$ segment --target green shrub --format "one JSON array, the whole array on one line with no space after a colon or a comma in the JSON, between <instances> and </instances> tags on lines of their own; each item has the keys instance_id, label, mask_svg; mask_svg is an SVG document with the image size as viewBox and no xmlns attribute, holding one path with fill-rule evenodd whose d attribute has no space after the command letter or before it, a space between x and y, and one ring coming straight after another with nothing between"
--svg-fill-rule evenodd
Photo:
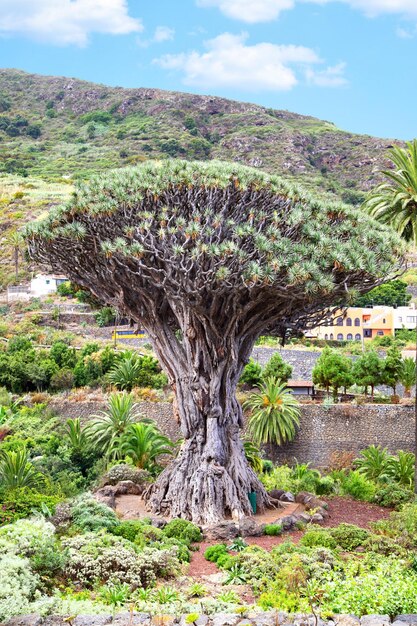
<instances>
[{"instance_id":1,"label":"green shrub","mask_svg":"<svg viewBox=\"0 0 417 626\"><path fill-rule=\"evenodd\" d=\"M282 525L280 524L275 523L273 524L266 524L264 528L264 533L265 535L274 536L280 535L283 531Z\"/></svg>"},{"instance_id":2,"label":"green shrub","mask_svg":"<svg viewBox=\"0 0 417 626\"><path fill-rule=\"evenodd\" d=\"M316 482L315 491L316 495L329 495L335 492L336 488L336 484L334 479L330 476L323 476Z\"/></svg>"},{"instance_id":3,"label":"green shrub","mask_svg":"<svg viewBox=\"0 0 417 626\"><path fill-rule=\"evenodd\" d=\"M337 543L331 533L323 529L309 529L303 536L300 541L300 545L308 547L324 547L330 549L336 549Z\"/></svg>"},{"instance_id":4,"label":"green shrub","mask_svg":"<svg viewBox=\"0 0 417 626\"><path fill-rule=\"evenodd\" d=\"M262 382L262 368L260 364L251 358L247 364L244 368L239 382L253 387L259 387Z\"/></svg>"},{"instance_id":5,"label":"green shrub","mask_svg":"<svg viewBox=\"0 0 417 626\"><path fill-rule=\"evenodd\" d=\"M74 525L82 531L96 531L102 529L112 530L120 523L114 511L105 505L96 501L91 495L87 493L80 497L75 501L71 511Z\"/></svg>"},{"instance_id":6,"label":"green shrub","mask_svg":"<svg viewBox=\"0 0 417 626\"><path fill-rule=\"evenodd\" d=\"M224 556L224 555L228 556L227 544L217 544L212 546L211 546L205 550L204 557L206 560L217 563L219 557Z\"/></svg>"},{"instance_id":7,"label":"green shrub","mask_svg":"<svg viewBox=\"0 0 417 626\"><path fill-rule=\"evenodd\" d=\"M42 512L46 508L52 515L57 504L62 501L62 497L57 495L46 495L35 490L24 488L7 492L0 499L0 525L9 524L21 518L29 517L34 512Z\"/></svg>"},{"instance_id":8,"label":"green shrub","mask_svg":"<svg viewBox=\"0 0 417 626\"><path fill-rule=\"evenodd\" d=\"M166 537L173 537L182 541L188 544L201 541L203 537L200 528L191 522L181 519L173 519L164 527L163 532Z\"/></svg>"},{"instance_id":9,"label":"green shrub","mask_svg":"<svg viewBox=\"0 0 417 626\"><path fill-rule=\"evenodd\" d=\"M75 379L73 372L68 368L64 368L53 374L50 380L50 386L52 390L61 391L70 389L74 387Z\"/></svg>"},{"instance_id":10,"label":"green shrub","mask_svg":"<svg viewBox=\"0 0 417 626\"><path fill-rule=\"evenodd\" d=\"M268 491L276 489L282 489L286 491L291 491L294 486L294 482L292 478L292 471L290 467L285 465L274 467L272 471L268 471L268 473L265 473L260 476L260 480Z\"/></svg>"},{"instance_id":11,"label":"green shrub","mask_svg":"<svg viewBox=\"0 0 417 626\"><path fill-rule=\"evenodd\" d=\"M406 503L415 500L415 494L409 489L402 488L401 486L390 483L385 485L377 490L375 496L375 502L380 506L393 508L397 508Z\"/></svg>"},{"instance_id":12,"label":"green shrub","mask_svg":"<svg viewBox=\"0 0 417 626\"><path fill-rule=\"evenodd\" d=\"M118 525L114 526L109 529L112 534L122 537L132 542L134 542L137 536L141 534L144 525L142 521L131 520L133 521L121 521Z\"/></svg>"},{"instance_id":13,"label":"green shrub","mask_svg":"<svg viewBox=\"0 0 417 626\"><path fill-rule=\"evenodd\" d=\"M344 477L342 481L342 488L344 493L351 496L356 499L370 502L374 500L375 494L377 489L375 483L369 480L358 471L350 471L347 476Z\"/></svg>"},{"instance_id":14,"label":"green shrub","mask_svg":"<svg viewBox=\"0 0 417 626\"><path fill-rule=\"evenodd\" d=\"M270 377L273 377L280 380L282 382L287 382L291 378L292 372L292 366L284 361L284 360L278 351L272 355L272 356L266 365L263 371L263 377L265 380Z\"/></svg>"},{"instance_id":15,"label":"green shrub","mask_svg":"<svg viewBox=\"0 0 417 626\"><path fill-rule=\"evenodd\" d=\"M369 531L352 524L343 523L336 527L328 530L328 532L338 545L343 549L349 551L354 550L363 544L370 535Z\"/></svg>"},{"instance_id":16,"label":"green shrub","mask_svg":"<svg viewBox=\"0 0 417 626\"><path fill-rule=\"evenodd\" d=\"M187 545L180 540L173 537L164 537L159 541L153 541L150 547L160 549L166 549L174 547L176 548L176 555L178 559L181 563L189 563L191 559L191 552Z\"/></svg>"}]
</instances>

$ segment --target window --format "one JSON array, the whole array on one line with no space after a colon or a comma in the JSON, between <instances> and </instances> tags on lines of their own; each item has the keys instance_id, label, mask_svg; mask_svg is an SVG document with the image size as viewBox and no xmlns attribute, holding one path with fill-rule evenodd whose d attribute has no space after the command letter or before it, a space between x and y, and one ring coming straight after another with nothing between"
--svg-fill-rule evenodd
<instances>
[{"instance_id":1,"label":"window","mask_svg":"<svg viewBox=\"0 0 417 626\"><path fill-rule=\"evenodd\" d=\"M326 333L324 337L325 340L328 340L328 334Z\"/></svg>"},{"instance_id":2,"label":"window","mask_svg":"<svg viewBox=\"0 0 417 626\"><path fill-rule=\"evenodd\" d=\"M352 326L352 320L351 318L347 318L346 323L347 326Z\"/></svg>"},{"instance_id":3,"label":"window","mask_svg":"<svg viewBox=\"0 0 417 626\"><path fill-rule=\"evenodd\" d=\"M359 325L360 327L360 320L359 318L355 318L354 323L354 325L358 327Z\"/></svg>"},{"instance_id":4,"label":"window","mask_svg":"<svg viewBox=\"0 0 417 626\"><path fill-rule=\"evenodd\" d=\"M361 341L361 336L358 332L358 334L355 334L355 340L357 341Z\"/></svg>"},{"instance_id":5,"label":"window","mask_svg":"<svg viewBox=\"0 0 417 626\"><path fill-rule=\"evenodd\" d=\"M48 279L45 281L48 286L50 284L50 280Z\"/></svg>"},{"instance_id":6,"label":"window","mask_svg":"<svg viewBox=\"0 0 417 626\"><path fill-rule=\"evenodd\" d=\"M377 335L380 336L384 336L384 331L380 330L378 332L377 330Z\"/></svg>"},{"instance_id":7,"label":"window","mask_svg":"<svg viewBox=\"0 0 417 626\"><path fill-rule=\"evenodd\" d=\"M372 330L370 329L365 329L364 332L364 337L368 338L372 338Z\"/></svg>"},{"instance_id":8,"label":"window","mask_svg":"<svg viewBox=\"0 0 417 626\"><path fill-rule=\"evenodd\" d=\"M350 333L347 334L347 339L348 341L352 341L353 339L353 335Z\"/></svg>"},{"instance_id":9,"label":"window","mask_svg":"<svg viewBox=\"0 0 417 626\"><path fill-rule=\"evenodd\" d=\"M340 332L337 336L337 341L343 341L343 334L341 333Z\"/></svg>"},{"instance_id":10,"label":"window","mask_svg":"<svg viewBox=\"0 0 417 626\"><path fill-rule=\"evenodd\" d=\"M399 322L400 322L404 321L402 320L402 316L399 316L398 318Z\"/></svg>"},{"instance_id":11,"label":"window","mask_svg":"<svg viewBox=\"0 0 417 626\"><path fill-rule=\"evenodd\" d=\"M330 340L333 341L334 337L332 333L330 335Z\"/></svg>"},{"instance_id":12,"label":"window","mask_svg":"<svg viewBox=\"0 0 417 626\"><path fill-rule=\"evenodd\" d=\"M384 317L383 321L384 325L386 323L386 319Z\"/></svg>"},{"instance_id":13,"label":"window","mask_svg":"<svg viewBox=\"0 0 417 626\"><path fill-rule=\"evenodd\" d=\"M341 317L337 318L336 323L336 325L341 326L343 326L343 319L344 318Z\"/></svg>"},{"instance_id":14,"label":"window","mask_svg":"<svg viewBox=\"0 0 417 626\"><path fill-rule=\"evenodd\" d=\"M407 316L406 318L406 322L409 323L414 323L416 322L416 318L413 316Z\"/></svg>"}]
</instances>

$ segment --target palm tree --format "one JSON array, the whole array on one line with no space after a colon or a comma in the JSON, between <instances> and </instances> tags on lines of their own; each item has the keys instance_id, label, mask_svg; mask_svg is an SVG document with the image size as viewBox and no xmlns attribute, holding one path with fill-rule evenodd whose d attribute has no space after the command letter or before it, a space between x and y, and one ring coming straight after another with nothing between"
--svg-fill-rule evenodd
<instances>
[{"instance_id":1,"label":"palm tree","mask_svg":"<svg viewBox=\"0 0 417 626\"><path fill-rule=\"evenodd\" d=\"M107 375L109 382L119 389L128 391L130 392L137 384L141 371L141 364L136 354L128 354L127 357L123 358L120 362L114 365Z\"/></svg>"},{"instance_id":2,"label":"palm tree","mask_svg":"<svg viewBox=\"0 0 417 626\"><path fill-rule=\"evenodd\" d=\"M416 378L416 364L413 358L409 357L403 358L403 365L400 380L405 389L405 397L411 397L411 387L415 384Z\"/></svg>"},{"instance_id":3,"label":"palm tree","mask_svg":"<svg viewBox=\"0 0 417 626\"><path fill-rule=\"evenodd\" d=\"M14 451L4 451L0 453L0 483L2 487L9 490L27 487L28 488L37 488L41 486L44 481L44 477L34 466L30 461L27 451L24 449Z\"/></svg>"},{"instance_id":4,"label":"palm tree","mask_svg":"<svg viewBox=\"0 0 417 626\"><path fill-rule=\"evenodd\" d=\"M296 428L299 424L300 411L298 403L289 389L276 378L268 377L261 386L259 392L252 393L244 404L244 408L251 410L248 426L249 431L256 444L273 443L281 445L294 439L296 432Z\"/></svg>"},{"instance_id":5,"label":"palm tree","mask_svg":"<svg viewBox=\"0 0 417 626\"><path fill-rule=\"evenodd\" d=\"M114 393L109 396L108 409L92 416L92 421L85 427L84 431L92 445L100 450L110 458L120 458L121 451L120 446L123 437L130 426L141 417L132 395L125 393Z\"/></svg>"},{"instance_id":6,"label":"palm tree","mask_svg":"<svg viewBox=\"0 0 417 626\"><path fill-rule=\"evenodd\" d=\"M417 138L413 141L408 143L406 148L395 147L389 151L390 157L394 168L381 172L387 177L388 181L382 183L373 191L365 202L364 207L370 214L383 223L389 224L407 241L417 244Z\"/></svg>"},{"instance_id":7,"label":"palm tree","mask_svg":"<svg viewBox=\"0 0 417 626\"><path fill-rule=\"evenodd\" d=\"M157 467L156 458L162 455L172 455L175 444L167 437L162 434L154 422L145 420L132 424L128 427L120 443L120 452L131 458L136 467L153 472Z\"/></svg>"},{"instance_id":8,"label":"palm tree","mask_svg":"<svg viewBox=\"0 0 417 626\"><path fill-rule=\"evenodd\" d=\"M387 469L390 458L387 448L383 448L379 446L372 445L361 451L359 458L355 460L355 465L361 473L365 475L367 479L376 481L387 475Z\"/></svg>"},{"instance_id":9,"label":"palm tree","mask_svg":"<svg viewBox=\"0 0 417 626\"><path fill-rule=\"evenodd\" d=\"M10 232L6 239L6 243L13 248L13 256L15 267L15 276L16 282L18 281L19 261L19 255L21 251L23 243L23 238L20 232L16 231Z\"/></svg>"},{"instance_id":10,"label":"palm tree","mask_svg":"<svg viewBox=\"0 0 417 626\"><path fill-rule=\"evenodd\" d=\"M75 450L81 450L85 448L88 442L88 438L85 432L81 427L80 418L71 419L71 418L66 421L66 433L70 446Z\"/></svg>"}]
</instances>

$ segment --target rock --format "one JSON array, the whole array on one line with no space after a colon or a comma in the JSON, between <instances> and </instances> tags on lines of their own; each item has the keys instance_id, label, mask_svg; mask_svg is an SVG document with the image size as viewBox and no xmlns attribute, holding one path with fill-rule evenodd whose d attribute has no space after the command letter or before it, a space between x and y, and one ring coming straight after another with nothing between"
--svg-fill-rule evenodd
<instances>
[{"instance_id":1,"label":"rock","mask_svg":"<svg viewBox=\"0 0 417 626\"><path fill-rule=\"evenodd\" d=\"M415 614L399 614L401 615L397 615L393 621L393 624L399 623L399 622L403 624L409 624L414 625L412 624L417 624L417 615Z\"/></svg>"},{"instance_id":2,"label":"rock","mask_svg":"<svg viewBox=\"0 0 417 626\"><path fill-rule=\"evenodd\" d=\"M259 524L252 518L246 518L239 523L240 537L258 537L264 535L264 530L265 524Z\"/></svg>"},{"instance_id":3,"label":"rock","mask_svg":"<svg viewBox=\"0 0 417 626\"><path fill-rule=\"evenodd\" d=\"M218 613L213 616L212 621L212 626L236 626L241 619L241 616L231 613L230 614L224 613Z\"/></svg>"},{"instance_id":4,"label":"rock","mask_svg":"<svg viewBox=\"0 0 417 626\"><path fill-rule=\"evenodd\" d=\"M257 626L275 626L282 625L286 622L288 617L286 613L280 612L265 612L251 611L247 613L247 618L253 622Z\"/></svg>"},{"instance_id":5,"label":"rock","mask_svg":"<svg viewBox=\"0 0 417 626\"><path fill-rule=\"evenodd\" d=\"M225 521L209 528L204 529L204 534L206 539L215 541L220 540L229 540L240 536L240 530L238 525L235 522Z\"/></svg>"},{"instance_id":6,"label":"rock","mask_svg":"<svg viewBox=\"0 0 417 626\"><path fill-rule=\"evenodd\" d=\"M5 622L4 626L40 626L43 621L40 615L36 614L28 614L30 615L16 616Z\"/></svg>"},{"instance_id":7,"label":"rock","mask_svg":"<svg viewBox=\"0 0 417 626\"><path fill-rule=\"evenodd\" d=\"M152 525L156 527L161 529L165 527L167 523L167 521L161 518L155 517L148 517L147 515L147 519L149 519L151 524Z\"/></svg>"},{"instance_id":8,"label":"rock","mask_svg":"<svg viewBox=\"0 0 417 626\"><path fill-rule=\"evenodd\" d=\"M115 488L115 496L126 495L140 495L143 493L144 489L143 485L140 485L130 480L124 480L126 481L121 481L115 485L114 490Z\"/></svg>"},{"instance_id":9,"label":"rock","mask_svg":"<svg viewBox=\"0 0 417 626\"><path fill-rule=\"evenodd\" d=\"M322 515L318 513L316 513L312 515L310 519L311 523L315 524L319 524L325 521Z\"/></svg>"},{"instance_id":10,"label":"rock","mask_svg":"<svg viewBox=\"0 0 417 626\"><path fill-rule=\"evenodd\" d=\"M294 527L297 522L297 517L296 517L292 515L291 515L286 516L281 518L278 518L274 523L282 525L283 530L290 530Z\"/></svg>"},{"instance_id":11,"label":"rock","mask_svg":"<svg viewBox=\"0 0 417 626\"><path fill-rule=\"evenodd\" d=\"M68 623L63 616L49 616L45 618L44 619L42 623L42 626L68 626Z\"/></svg>"},{"instance_id":12,"label":"rock","mask_svg":"<svg viewBox=\"0 0 417 626\"><path fill-rule=\"evenodd\" d=\"M307 513L301 513L297 515L298 520L301 522L306 524L311 522L311 516Z\"/></svg>"},{"instance_id":13,"label":"rock","mask_svg":"<svg viewBox=\"0 0 417 626\"><path fill-rule=\"evenodd\" d=\"M279 499L281 500L279 501L293 503L295 502L295 495L290 492L284 492Z\"/></svg>"},{"instance_id":14,"label":"rock","mask_svg":"<svg viewBox=\"0 0 417 626\"><path fill-rule=\"evenodd\" d=\"M71 622L72 626L105 626L111 623L113 618L111 614L103 615L88 615L78 614Z\"/></svg>"},{"instance_id":15,"label":"rock","mask_svg":"<svg viewBox=\"0 0 417 626\"><path fill-rule=\"evenodd\" d=\"M115 615L113 619L112 625L117 626L140 626L138 625L146 626L150 626L151 617L148 613L132 612L123 612Z\"/></svg>"},{"instance_id":16,"label":"rock","mask_svg":"<svg viewBox=\"0 0 417 626\"><path fill-rule=\"evenodd\" d=\"M360 624L360 619L355 616L347 614L341 614L336 617L335 622L336 622L338 626L359 626Z\"/></svg>"},{"instance_id":17,"label":"rock","mask_svg":"<svg viewBox=\"0 0 417 626\"><path fill-rule=\"evenodd\" d=\"M99 489L94 493L94 498L98 501L113 509L116 507L115 499L114 486L106 486Z\"/></svg>"},{"instance_id":18,"label":"rock","mask_svg":"<svg viewBox=\"0 0 417 626\"><path fill-rule=\"evenodd\" d=\"M278 500L280 500L282 495L284 495L285 491L280 489L276 489L269 491L268 494L271 498Z\"/></svg>"},{"instance_id":19,"label":"rock","mask_svg":"<svg viewBox=\"0 0 417 626\"><path fill-rule=\"evenodd\" d=\"M362 626L389 626L391 623L390 617L387 615L377 615L372 614L370 615L366 615L361 618L360 622Z\"/></svg>"},{"instance_id":20,"label":"rock","mask_svg":"<svg viewBox=\"0 0 417 626\"><path fill-rule=\"evenodd\" d=\"M308 492L307 492L302 491L298 493L295 498L295 502L303 504L310 499L315 497L314 495Z\"/></svg>"},{"instance_id":21,"label":"rock","mask_svg":"<svg viewBox=\"0 0 417 626\"><path fill-rule=\"evenodd\" d=\"M193 622L190 623L187 619L189 614L184 614L186 615L182 615L179 622L179 626L192 626L193 623L196 626L207 626L209 619L207 615L199 615L197 619Z\"/></svg>"}]
</instances>

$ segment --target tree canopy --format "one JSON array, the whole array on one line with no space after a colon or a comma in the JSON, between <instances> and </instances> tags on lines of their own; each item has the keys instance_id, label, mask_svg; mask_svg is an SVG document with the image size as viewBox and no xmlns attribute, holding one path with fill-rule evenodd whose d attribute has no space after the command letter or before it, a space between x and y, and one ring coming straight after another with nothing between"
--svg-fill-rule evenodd
<instances>
[{"instance_id":1,"label":"tree canopy","mask_svg":"<svg viewBox=\"0 0 417 626\"><path fill-rule=\"evenodd\" d=\"M395 279L379 286L367 293L359 296L354 303L354 306L361 307L365 307L373 305L380 305L397 307L400 306L407 306L413 296L407 291L407 284L404 280Z\"/></svg>"}]
</instances>

